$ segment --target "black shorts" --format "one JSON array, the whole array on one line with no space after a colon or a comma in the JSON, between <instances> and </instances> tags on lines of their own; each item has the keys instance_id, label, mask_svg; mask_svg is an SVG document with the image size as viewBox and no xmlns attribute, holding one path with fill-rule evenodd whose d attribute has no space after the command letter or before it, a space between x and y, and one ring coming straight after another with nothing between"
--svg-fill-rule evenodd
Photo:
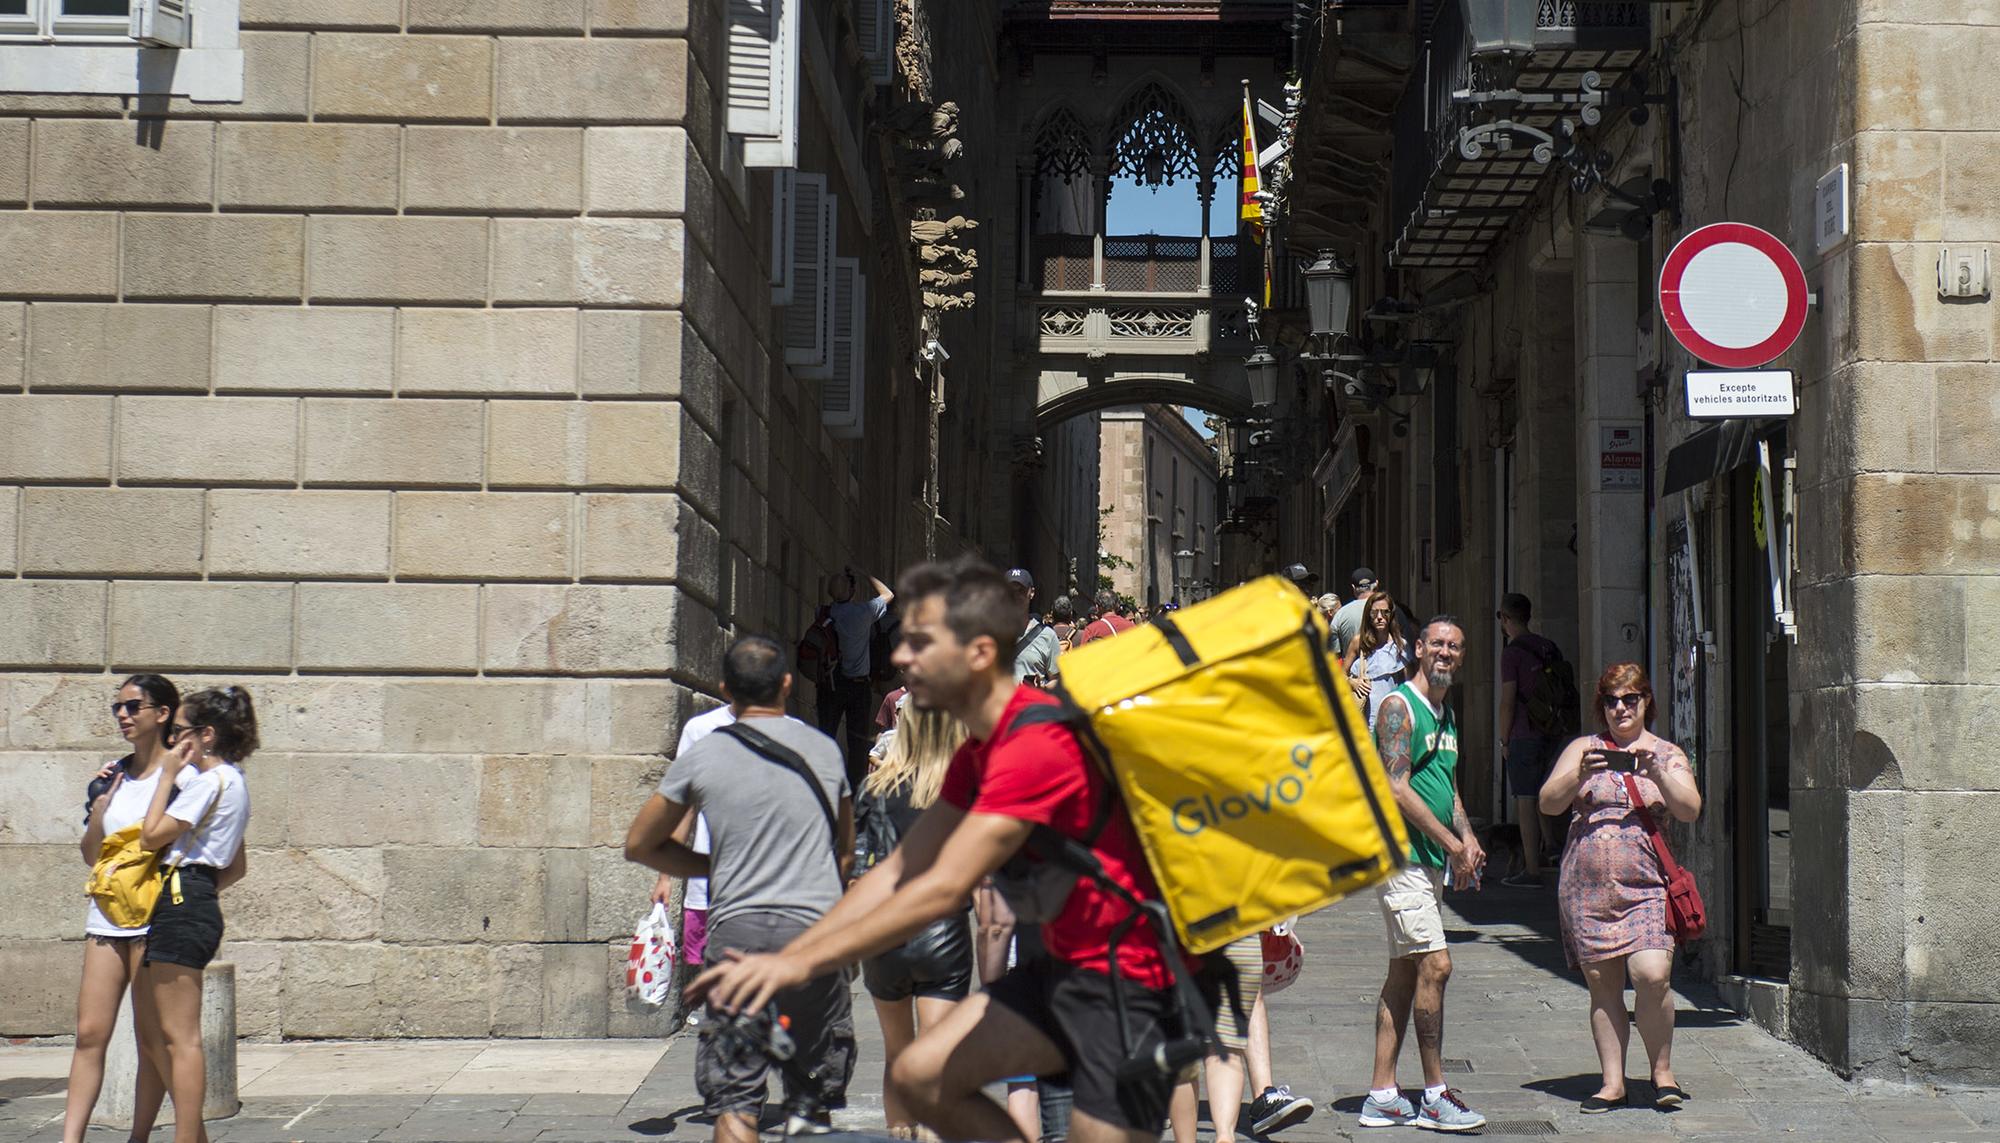
<instances>
[{"instance_id":1,"label":"black shorts","mask_svg":"<svg viewBox=\"0 0 2000 1143\"><path fill-rule=\"evenodd\" d=\"M217 870L210 866L190 865L178 869L182 901L177 905L173 899L172 880L175 870L164 867L161 872L167 883L163 888L150 921L143 962L179 965L198 970L204 969L218 953L224 932L224 921L219 905Z\"/></svg>"},{"instance_id":2,"label":"black shorts","mask_svg":"<svg viewBox=\"0 0 2000 1143\"><path fill-rule=\"evenodd\" d=\"M826 1111L846 1107L846 1090L853 1071L856 1053L848 978L837 971L777 994L775 1001L781 1014L788 1018L790 1033L796 1045L795 1061L811 1081L813 1101ZM695 1084L709 1115L732 1113L758 1117L768 1092L767 1077L773 1066L761 1053L730 1050L712 1035L702 1035L696 1045ZM705 962L710 968L719 963L729 948L748 953L777 952L809 926L804 921L768 913L743 913L710 925ZM784 1079L788 1103L794 1094L792 1081Z\"/></svg>"},{"instance_id":3,"label":"black shorts","mask_svg":"<svg viewBox=\"0 0 2000 1143\"><path fill-rule=\"evenodd\" d=\"M863 980L870 995L878 1001L895 1002L920 997L961 1000L969 993L973 970L973 954L969 919L963 913L935 922L899 948L869 959L863 963Z\"/></svg>"},{"instance_id":4,"label":"black shorts","mask_svg":"<svg viewBox=\"0 0 2000 1143\"><path fill-rule=\"evenodd\" d=\"M1158 1131L1164 1121L1176 1077L1149 1070L1137 1079L1122 1079L1116 1074L1129 1055L1149 1056L1163 1040L1181 1035L1171 990L1150 990L1127 981L1123 985L1128 1035L1120 1037L1111 976L1081 969L1045 957L1015 968L988 989L990 1001L1017 1013L1049 1037L1062 1054L1075 1108L1105 1122L1127 1130ZM1213 986L1204 981L1205 994Z\"/></svg>"}]
</instances>

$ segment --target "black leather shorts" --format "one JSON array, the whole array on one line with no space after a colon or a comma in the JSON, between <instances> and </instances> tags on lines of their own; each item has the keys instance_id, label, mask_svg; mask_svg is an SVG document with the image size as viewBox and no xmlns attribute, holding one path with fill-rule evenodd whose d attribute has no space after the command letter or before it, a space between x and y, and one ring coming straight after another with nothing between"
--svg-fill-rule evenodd
<instances>
[{"instance_id":1,"label":"black leather shorts","mask_svg":"<svg viewBox=\"0 0 2000 1143\"><path fill-rule=\"evenodd\" d=\"M960 1001L969 993L973 970L973 956L970 926L967 917L962 913L932 923L903 946L863 962L863 981L872 998L890 1003L920 996Z\"/></svg>"},{"instance_id":2,"label":"black leather shorts","mask_svg":"<svg viewBox=\"0 0 2000 1143\"><path fill-rule=\"evenodd\" d=\"M174 870L162 867L162 875L170 881L162 892L154 911L147 937L143 964L163 963L179 965L199 970L204 968L217 956L224 932L224 923L219 904L216 870L211 866L190 865L179 869L182 903L174 904L171 883Z\"/></svg>"}]
</instances>

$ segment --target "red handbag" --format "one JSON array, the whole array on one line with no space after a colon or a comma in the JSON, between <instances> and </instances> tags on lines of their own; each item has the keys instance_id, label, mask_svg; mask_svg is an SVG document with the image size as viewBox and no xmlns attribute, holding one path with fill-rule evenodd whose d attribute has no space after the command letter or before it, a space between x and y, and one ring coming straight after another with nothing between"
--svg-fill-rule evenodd
<instances>
[{"instance_id":1,"label":"red handbag","mask_svg":"<svg viewBox=\"0 0 2000 1143\"><path fill-rule=\"evenodd\" d=\"M1635 778L1629 773L1622 776L1633 805L1649 836L1664 873L1667 896L1667 925L1679 944L1686 944L1702 937L1706 929L1706 912L1694 876L1677 862L1640 794Z\"/></svg>"}]
</instances>

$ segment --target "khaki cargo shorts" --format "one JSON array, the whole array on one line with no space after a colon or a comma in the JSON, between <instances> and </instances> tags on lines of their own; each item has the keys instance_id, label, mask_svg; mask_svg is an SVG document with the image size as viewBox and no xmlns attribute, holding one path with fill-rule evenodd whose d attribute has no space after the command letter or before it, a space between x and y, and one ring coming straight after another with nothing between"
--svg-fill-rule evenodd
<instances>
[{"instance_id":1,"label":"khaki cargo shorts","mask_svg":"<svg viewBox=\"0 0 2000 1143\"><path fill-rule=\"evenodd\" d=\"M1391 958L1403 958L1444 950L1447 945L1440 904L1444 885L1444 870L1416 864L1412 864L1378 885L1377 894L1386 925Z\"/></svg>"}]
</instances>

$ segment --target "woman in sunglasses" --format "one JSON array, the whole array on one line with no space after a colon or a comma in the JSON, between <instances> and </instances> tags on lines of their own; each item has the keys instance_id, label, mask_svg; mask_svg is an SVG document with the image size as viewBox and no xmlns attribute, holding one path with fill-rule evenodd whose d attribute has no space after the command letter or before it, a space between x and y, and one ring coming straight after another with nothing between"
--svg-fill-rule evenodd
<instances>
[{"instance_id":1,"label":"woman in sunglasses","mask_svg":"<svg viewBox=\"0 0 2000 1143\"><path fill-rule=\"evenodd\" d=\"M1568 963L1580 966L1589 988L1591 1029L1602 1068L1602 1086L1580 1109L1590 1115L1627 1103L1625 1068L1629 1028L1623 993L1628 977L1635 992L1636 1021L1648 1055L1655 1107L1675 1108L1688 1097L1675 1081L1671 1058L1674 1010L1670 981L1675 938L1668 928L1664 874L1626 784L1628 775L1655 822L1696 820L1703 802L1685 752L1650 731L1656 708L1649 678L1639 665L1627 662L1611 665L1597 682L1597 708L1606 734L1575 739L1562 753L1540 792L1540 810L1551 816L1568 811L1571 822L1560 870L1559 917Z\"/></svg>"},{"instance_id":2,"label":"woman in sunglasses","mask_svg":"<svg viewBox=\"0 0 2000 1143\"><path fill-rule=\"evenodd\" d=\"M1355 693L1366 702L1367 723L1372 731L1378 709L1385 698L1406 680L1414 661L1407 643L1396 627L1397 606L1389 592L1377 590L1366 596L1361 629L1344 651L1350 677Z\"/></svg>"},{"instance_id":3,"label":"woman in sunglasses","mask_svg":"<svg viewBox=\"0 0 2000 1143\"><path fill-rule=\"evenodd\" d=\"M147 849L166 852L160 867L165 883L154 912L133 1007L142 1034L164 1042L166 1071L175 1111L175 1143L204 1143L205 1062L201 1033L202 972L218 952L224 929L218 894L247 872L243 841L250 817L250 799L240 766L260 745L251 695L238 686L189 694L180 704L173 721L174 746L162 766L162 783L146 813L140 839Z\"/></svg>"},{"instance_id":4,"label":"woman in sunglasses","mask_svg":"<svg viewBox=\"0 0 2000 1143\"><path fill-rule=\"evenodd\" d=\"M123 681L110 708L122 738L131 745L131 752L104 767L92 780L86 793L85 830L80 847L86 867L96 864L105 837L142 822L159 786L169 748L169 724L180 699L175 684L160 675L138 674ZM140 968L148 927L122 928L109 920L93 899L88 898L83 969L79 990L76 1040L68 1079L63 1140L67 1143L81 1143L103 1083L107 1048L127 989ZM157 1045L141 1037L132 1136L145 1139L158 1113L165 1090Z\"/></svg>"}]
</instances>

